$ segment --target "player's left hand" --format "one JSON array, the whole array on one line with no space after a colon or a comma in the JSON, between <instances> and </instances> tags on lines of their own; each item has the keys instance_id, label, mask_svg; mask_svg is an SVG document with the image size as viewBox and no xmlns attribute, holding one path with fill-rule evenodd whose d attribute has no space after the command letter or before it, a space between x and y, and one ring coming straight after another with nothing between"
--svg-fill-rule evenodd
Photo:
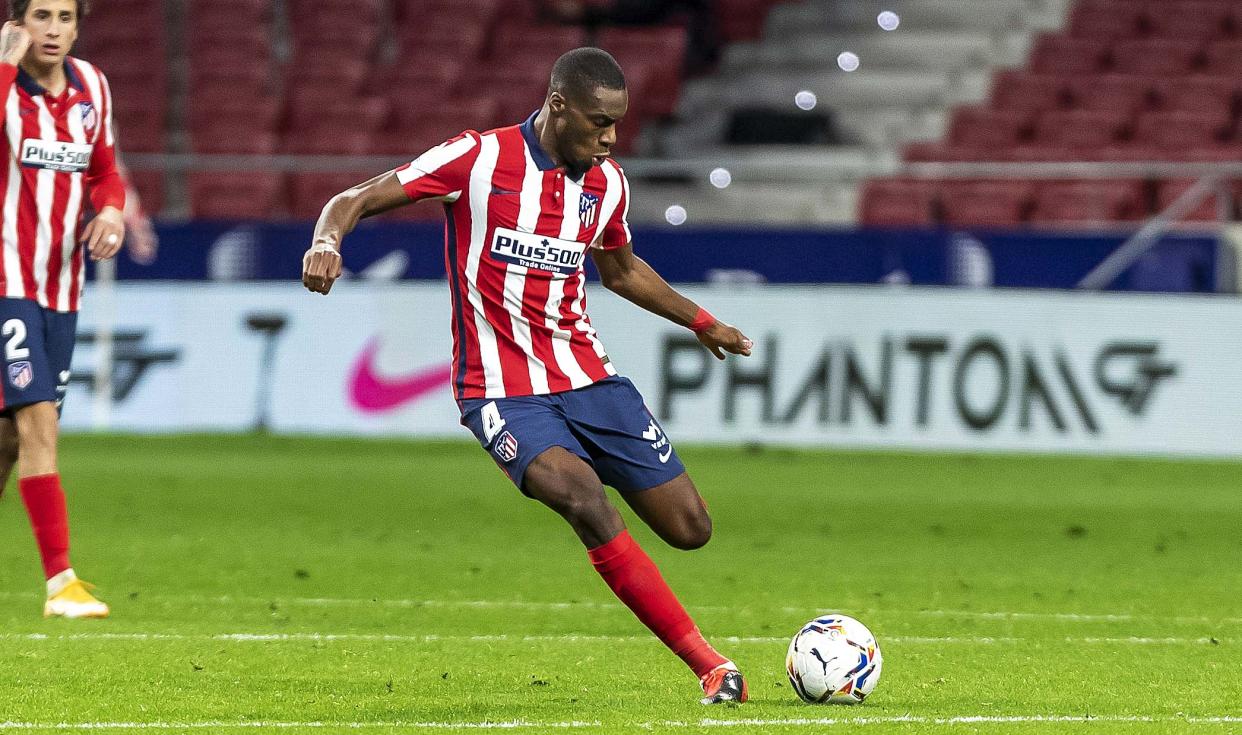
<instances>
[{"instance_id":1,"label":"player's left hand","mask_svg":"<svg viewBox=\"0 0 1242 735\"><path fill-rule=\"evenodd\" d=\"M725 353L750 356L754 343L735 327L718 320L713 325L697 335L700 342L705 346L720 360L726 359Z\"/></svg>"},{"instance_id":2,"label":"player's left hand","mask_svg":"<svg viewBox=\"0 0 1242 735\"><path fill-rule=\"evenodd\" d=\"M85 243L92 260L97 261L108 259L116 255L122 247L125 233L124 217L120 209L112 206L105 206L83 230L80 241Z\"/></svg>"},{"instance_id":3,"label":"player's left hand","mask_svg":"<svg viewBox=\"0 0 1242 735\"><path fill-rule=\"evenodd\" d=\"M128 231L128 247L129 257L135 262L141 265L151 265L155 260L158 253L159 239L150 218L144 214L126 217L126 227Z\"/></svg>"},{"instance_id":4,"label":"player's left hand","mask_svg":"<svg viewBox=\"0 0 1242 735\"><path fill-rule=\"evenodd\" d=\"M329 293L334 283L342 274L343 270L341 257L339 252L331 243L323 241L316 241L304 255L302 280L305 287L310 291L326 295Z\"/></svg>"}]
</instances>

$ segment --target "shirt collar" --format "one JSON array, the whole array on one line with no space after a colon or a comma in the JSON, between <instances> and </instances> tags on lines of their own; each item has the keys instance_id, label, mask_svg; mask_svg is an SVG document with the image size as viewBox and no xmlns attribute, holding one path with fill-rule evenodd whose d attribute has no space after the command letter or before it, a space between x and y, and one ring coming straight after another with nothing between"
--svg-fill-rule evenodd
<instances>
[{"instance_id":1,"label":"shirt collar","mask_svg":"<svg viewBox=\"0 0 1242 735\"><path fill-rule=\"evenodd\" d=\"M19 65L16 82L31 96L48 94L47 90L22 68ZM67 89L72 94L72 90L80 90L84 87L78 74L71 64L66 59L65 68L67 80Z\"/></svg>"},{"instance_id":2,"label":"shirt collar","mask_svg":"<svg viewBox=\"0 0 1242 735\"><path fill-rule=\"evenodd\" d=\"M540 143L534 127L534 121L540 111L536 110L519 127L531 154L532 159L541 172L558 168Z\"/></svg>"}]
</instances>

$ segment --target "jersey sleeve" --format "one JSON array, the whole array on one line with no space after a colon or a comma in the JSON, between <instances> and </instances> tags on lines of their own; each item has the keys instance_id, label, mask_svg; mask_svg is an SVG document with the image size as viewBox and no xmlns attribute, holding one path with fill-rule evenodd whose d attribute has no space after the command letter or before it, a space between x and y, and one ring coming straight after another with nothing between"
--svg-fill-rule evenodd
<instances>
[{"instance_id":1,"label":"jersey sleeve","mask_svg":"<svg viewBox=\"0 0 1242 735\"><path fill-rule=\"evenodd\" d=\"M101 114L102 122L93 147L90 163L86 173L86 184L92 206L96 212L100 212L104 207L111 206L123 211L125 206L126 188L117 168L116 155L116 139L113 121L111 91L105 78L101 72L99 76L103 102Z\"/></svg>"},{"instance_id":2,"label":"jersey sleeve","mask_svg":"<svg viewBox=\"0 0 1242 735\"><path fill-rule=\"evenodd\" d=\"M632 238L628 223L629 193L628 181L623 171L619 166L616 166L617 180L616 184L620 198L610 217L604 225L597 247L604 250L608 250L620 248L630 244Z\"/></svg>"},{"instance_id":3,"label":"jersey sleeve","mask_svg":"<svg viewBox=\"0 0 1242 735\"><path fill-rule=\"evenodd\" d=\"M470 171L479 150L479 134L474 131L466 131L454 138L424 153L413 161L396 169L395 174L411 201L426 199L440 199L450 203L457 200L468 186Z\"/></svg>"}]
</instances>

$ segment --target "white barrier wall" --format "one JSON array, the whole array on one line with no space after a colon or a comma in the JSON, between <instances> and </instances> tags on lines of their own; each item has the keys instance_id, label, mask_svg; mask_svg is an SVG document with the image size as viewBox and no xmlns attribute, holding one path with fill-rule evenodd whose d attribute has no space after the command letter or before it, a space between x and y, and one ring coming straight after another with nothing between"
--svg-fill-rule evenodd
<instances>
[{"instance_id":1,"label":"white barrier wall","mask_svg":"<svg viewBox=\"0 0 1242 735\"><path fill-rule=\"evenodd\" d=\"M625 303L595 285L588 309L617 368L633 379L674 440L849 446L1242 456L1242 303L1226 298L846 287L685 288L685 292L756 339L754 357L720 363L698 347L689 333ZM258 417L263 336L245 324L253 315L276 315L288 321L275 340L269 422L278 431L467 437L449 390L449 297L445 284L369 286L342 282L328 298L310 294L295 284L121 286L118 297L116 382L124 392L113 409L113 427L132 430L239 430L251 428ZM81 341L64 419L67 427L87 427L90 419L87 379L93 370L93 347ZM94 318L88 298L79 331L89 337Z\"/></svg>"}]
</instances>

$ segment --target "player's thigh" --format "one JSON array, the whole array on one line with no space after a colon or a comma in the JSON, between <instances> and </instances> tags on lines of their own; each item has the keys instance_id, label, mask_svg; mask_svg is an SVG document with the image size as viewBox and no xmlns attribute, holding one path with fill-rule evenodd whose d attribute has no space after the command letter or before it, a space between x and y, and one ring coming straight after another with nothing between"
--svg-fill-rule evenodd
<instances>
[{"instance_id":1,"label":"player's thigh","mask_svg":"<svg viewBox=\"0 0 1242 735\"><path fill-rule=\"evenodd\" d=\"M645 490L621 493L622 497L640 518L667 543L676 548L688 550L702 547L710 540L712 533L712 523L704 502L689 475L684 473L663 484Z\"/></svg>"},{"instance_id":2,"label":"player's thigh","mask_svg":"<svg viewBox=\"0 0 1242 735\"><path fill-rule=\"evenodd\" d=\"M32 300L0 298L0 347L3 351L4 372L0 379L6 416L15 409L42 402L56 403L63 394L57 388L61 383L68 384L68 361L72 353L72 331L70 331L68 354L64 354L62 335L49 335L49 326L54 330L61 330L61 322L53 323L44 309Z\"/></svg>"},{"instance_id":3,"label":"player's thigh","mask_svg":"<svg viewBox=\"0 0 1242 735\"><path fill-rule=\"evenodd\" d=\"M588 463L589 455L573 435L553 399L545 396L525 396L516 398L470 399L462 401L462 424L468 428L500 468L523 493L530 495L525 485L526 474L530 465L550 448L558 447Z\"/></svg>"},{"instance_id":4,"label":"player's thigh","mask_svg":"<svg viewBox=\"0 0 1242 735\"><path fill-rule=\"evenodd\" d=\"M523 491L555 511L570 523L579 537L588 548L600 546L613 538L624 529L624 523L619 513L608 499L603 486L592 467L582 458L559 446L549 448L533 460L526 471Z\"/></svg>"}]
</instances>

